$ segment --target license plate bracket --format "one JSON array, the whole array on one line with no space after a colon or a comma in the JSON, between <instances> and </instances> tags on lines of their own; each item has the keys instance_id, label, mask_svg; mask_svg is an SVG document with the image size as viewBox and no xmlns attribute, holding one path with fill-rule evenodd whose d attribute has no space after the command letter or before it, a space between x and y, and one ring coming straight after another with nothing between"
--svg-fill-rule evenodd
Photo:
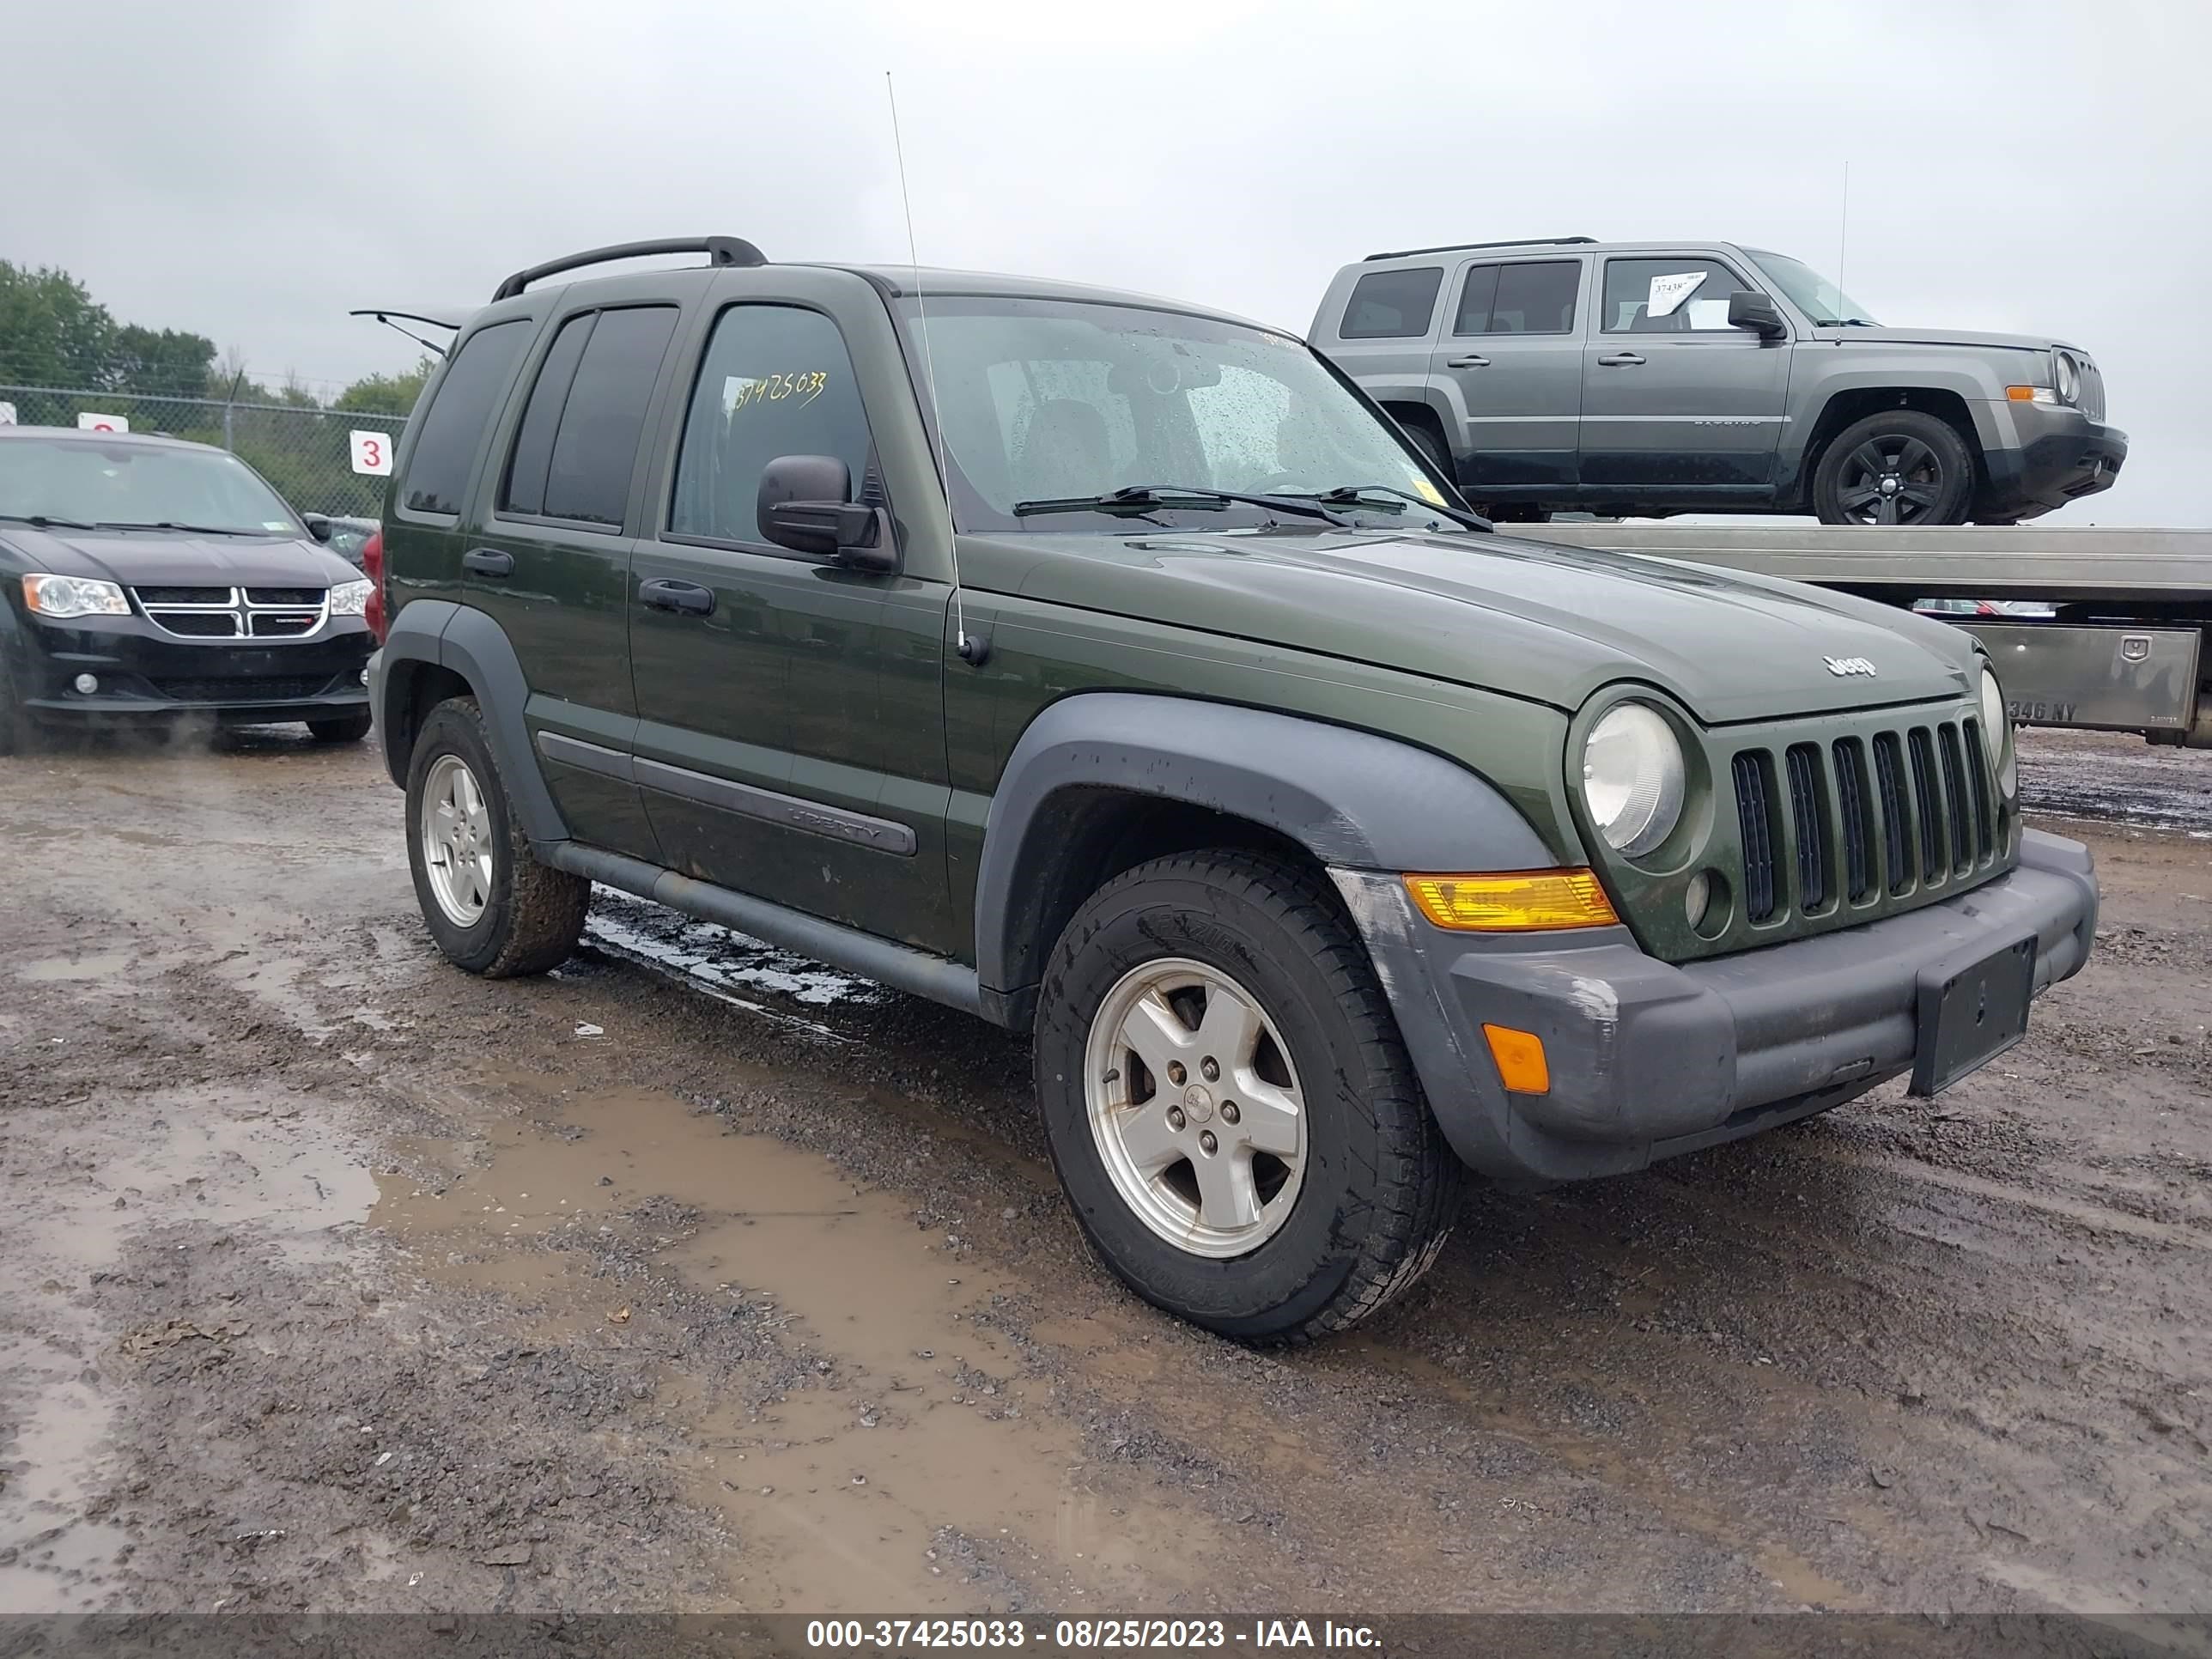
<instances>
[{"instance_id":1,"label":"license plate bracket","mask_svg":"<svg viewBox=\"0 0 2212 1659\"><path fill-rule=\"evenodd\" d=\"M2016 1044L2025 1035L2033 988L2039 940L2032 933L1956 967L1947 962L1923 971L1918 981L1917 1041L1910 1094L1925 1097L1938 1093Z\"/></svg>"}]
</instances>

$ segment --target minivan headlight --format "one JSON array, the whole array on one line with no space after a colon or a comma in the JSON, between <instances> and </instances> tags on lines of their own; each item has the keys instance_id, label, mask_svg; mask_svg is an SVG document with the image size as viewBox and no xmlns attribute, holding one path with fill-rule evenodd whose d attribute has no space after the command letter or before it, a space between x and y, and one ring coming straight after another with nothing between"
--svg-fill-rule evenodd
<instances>
[{"instance_id":1,"label":"minivan headlight","mask_svg":"<svg viewBox=\"0 0 2212 1659\"><path fill-rule=\"evenodd\" d=\"M336 584L329 591L329 614L333 617L359 617L364 614L367 602L374 590L374 584L365 580L354 580Z\"/></svg>"},{"instance_id":2,"label":"minivan headlight","mask_svg":"<svg viewBox=\"0 0 2212 1659\"><path fill-rule=\"evenodd\" d=\"M111 581L65 575L29 573L21 578L26 606L33 614L52 618L70 618L94 615L130 615L130 607L121 586Z\"/></svg>"},{"instance_id":3,"label":"minivan headlight","mask_svg":"<svg viewBox=\"0 0 2212 1659\"><path fill-rule=\"evenodd\" d=\"M1681 748L1668 721L1650 705L1629 701L1612 708L1594 725L1583 744L1581 783L1587 809L1601 836L1614 851L1632 859L1648 853L1663 842L1680 820L1685 798L1686 770Z\"/></svg>"}]
</instances>

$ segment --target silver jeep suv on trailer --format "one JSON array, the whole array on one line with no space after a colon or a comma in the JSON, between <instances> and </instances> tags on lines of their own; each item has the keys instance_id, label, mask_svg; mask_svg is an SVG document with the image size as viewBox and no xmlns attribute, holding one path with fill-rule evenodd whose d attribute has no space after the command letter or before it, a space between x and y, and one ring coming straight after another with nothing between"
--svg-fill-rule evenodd
<instances>
[{"instance_id":1,"label":"silver jeep suv on trailer","mask_svg":"<svg viewBox=\"0 0 2212 1659\"><path fill-rule=\"evenodd\" d=\"M2017 522L2111 487L2125 458L2126 434L2106 424L2102 376L2080 348L2041 337L1878 326L1827 280L1789 256L1718 242L1601 244L1580 236L1545 241L1470 244L1376 254L1337 273L1310 334L1493 518L1529 521L1563 509L1656 518L1691 512L1811 513L1827 524L1927 525Z\"/></svg>"}]
</instances>

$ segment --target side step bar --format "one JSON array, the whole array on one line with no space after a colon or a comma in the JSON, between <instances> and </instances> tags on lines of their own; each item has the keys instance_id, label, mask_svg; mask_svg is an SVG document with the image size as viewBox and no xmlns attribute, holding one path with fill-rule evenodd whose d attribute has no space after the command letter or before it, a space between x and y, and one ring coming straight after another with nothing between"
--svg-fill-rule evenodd
<instances>
[{"instance_id":1,"label":"side step bar","mask_svg":"<svg viewBox=\"0 0 2212 1659\"><path fill-rule=\"evenodd\" d=\"M540 861L704 921L712 921L866 978L1002 1024L995 998L986 1000L975 969L624 855L568 841L533 845Z\"/></svg>"}]
</instances>

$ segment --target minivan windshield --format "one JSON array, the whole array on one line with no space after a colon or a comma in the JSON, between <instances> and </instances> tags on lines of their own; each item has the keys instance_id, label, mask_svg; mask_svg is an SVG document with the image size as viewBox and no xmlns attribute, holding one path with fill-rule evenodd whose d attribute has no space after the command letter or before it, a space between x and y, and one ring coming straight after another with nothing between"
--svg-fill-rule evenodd
<instances>
[{"instance_id":1,"label":"minivan windshield","mask_svg":"<svg viewBox=\"0 0 2212 1659\"><path fill-rule=\"evenodd\" d=\"M300 536L304 529L292 511L254 472L231 455L219 451L106 440L12 436L0 441L0 520L44 519L62 526L118 527L173 526L224 534Z\"/></svg>"},{"instance_id":2,"label":"minivan windshield","mask_svg":"<svg viewBox=\"0 0 2212 1659\"><path fill-rule=\"evenodd\" d=\"M1447 499L1398 433L1340 383L1302 342L1256 327L1136 306L1021 297L932 295L904 302L906 321L924 342L915 368L932 381L950 459L955 520L963 532L1126 529L1132 518L1189 527L1325 525L1327 521L1458 529L1425 507ZM1139 499L1085 507L1091 500L1150 488ZM1179 491L1280 497L1281 511L1268 503ZM1325 512L1313 512L1314 497L1343 491Z\"/></svg>"},{"instance_id":3,"label":"minivan windshield","mask_svg":"<svg viewBox=\"0 0 2212 1659\"><path fill-rule=\"evenodd\" d=\"M1765 276L1815 326L1878 325L1836 284L1797 259L1774 252L1747 249L1746 252Z\"/></svg>"}]
</instances>

